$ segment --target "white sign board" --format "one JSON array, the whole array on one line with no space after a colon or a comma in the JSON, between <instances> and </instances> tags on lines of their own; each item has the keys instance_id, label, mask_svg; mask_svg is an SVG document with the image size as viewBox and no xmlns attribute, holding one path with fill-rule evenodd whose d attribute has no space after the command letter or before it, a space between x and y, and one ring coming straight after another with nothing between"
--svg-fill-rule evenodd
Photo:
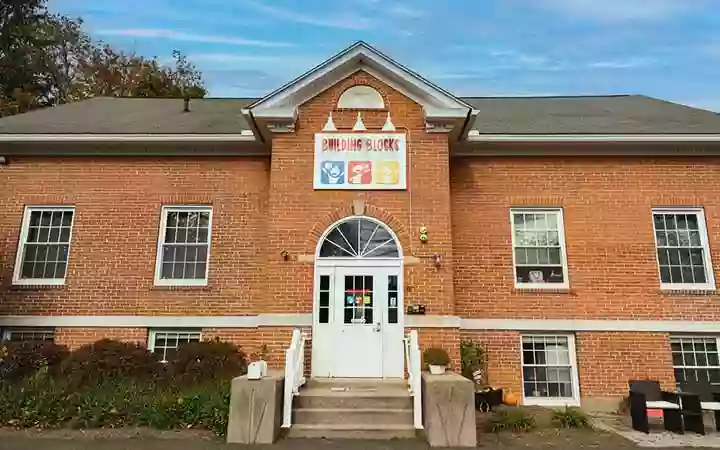
<instances>
[{"instance_id":1,"label":"white sign board","mask_svg":"<svg viewBox=\"0 0 720 450\"><path fill-rule=\"evenodd\" d=\"M407 186L406 175L407 171L406 138L405 133L317 133L315 137L314 174L314 189L351 190L404 190Z\"/></svg>"}]
</instances>

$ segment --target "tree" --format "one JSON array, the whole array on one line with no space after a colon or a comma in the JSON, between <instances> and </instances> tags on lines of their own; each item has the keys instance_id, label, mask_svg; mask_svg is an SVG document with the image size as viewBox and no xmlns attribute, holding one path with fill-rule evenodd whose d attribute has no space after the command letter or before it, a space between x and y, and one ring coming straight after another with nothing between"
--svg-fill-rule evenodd
<instances>
[{"instance_id":1,"label":"tree","mask_svg":"<svg viewBox=\"0 0 720 450\"><path fill-rule=\"evenodd\" d=\"M17 113L40 107L56 105L96 96L149 97L203 97L206 93L201 74L179 50L172 53L174 64L171 68L161 64L156 57L147 58L132 53L128 54L93 40L82 28L82 20L47 13L45 0L0 0L0 116Z\"/></svg>"},{"instance_id":2,"label":"tree","mask_svg":"<svg viewBox=\"0 0 720 450\"><path fill-rule=\"evenodd\" d=\"M37 98L42 95L42 86L39 79L43 68L38 66L38 60L46 43L38 29L47 17L47 12L45 6L45 0L0 0L0 108L4 107L20 111L37 105Z\"/></svg>"}]
</instances>

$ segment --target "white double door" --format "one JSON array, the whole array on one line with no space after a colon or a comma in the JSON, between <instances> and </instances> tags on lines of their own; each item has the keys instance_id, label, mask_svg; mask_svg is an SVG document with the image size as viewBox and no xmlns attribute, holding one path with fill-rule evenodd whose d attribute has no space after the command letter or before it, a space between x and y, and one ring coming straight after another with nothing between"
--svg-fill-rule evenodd
<instances>
[{"instance_id":1,"label":"white double door","mask_svg":"<svg viewBox=\"0 0 720 450\"><path fill-rule=\"evenodd\" d=\"M327 278L315 280L321 284L330 282L328 288L329 311L316 315L313 343L313 376L380 378L385 377L403 377L404 369L402 283L400 267L334 267L324 271Z\"/></svg>"}]
</instances>

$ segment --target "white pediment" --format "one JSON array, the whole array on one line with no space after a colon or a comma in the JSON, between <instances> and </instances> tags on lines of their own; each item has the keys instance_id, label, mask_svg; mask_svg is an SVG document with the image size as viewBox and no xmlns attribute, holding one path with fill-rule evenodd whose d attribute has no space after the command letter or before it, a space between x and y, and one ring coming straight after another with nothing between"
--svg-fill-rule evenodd
<instances>
[{"instance_id":1,"label":"white pediment","mask_svg":"<svg viewBox=\"0 0 720 450\"><path fill-rule=\"evenodd\" d=\"M458 98L395 61L364 42L358 42L249 106L244 112L248 116L265 121L274 132L293 130L298 106L313 98L344 79L359 71L366 72L424 107L428 132L446 132L455 131L469 122L469 116L476 114L472 107Z\"/></svg>"}]
</instances>

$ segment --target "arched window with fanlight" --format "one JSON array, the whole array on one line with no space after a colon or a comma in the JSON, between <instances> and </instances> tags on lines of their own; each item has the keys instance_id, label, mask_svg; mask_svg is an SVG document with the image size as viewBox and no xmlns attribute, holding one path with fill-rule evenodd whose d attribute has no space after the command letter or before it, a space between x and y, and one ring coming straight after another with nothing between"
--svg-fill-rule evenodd
<instances>
[{"instance_id":1,"label":"arched window with fanlight","mask_svg":"<svg viewBox=\"0 0 720 450\"><path fill-rule=\"evenodd\" d=\"M319 258L400 258L400 250L394 235L382 223L363 217L353 217L339 223L330 230L325 237L320 247Z\"/></svg>"}]
</instances>

